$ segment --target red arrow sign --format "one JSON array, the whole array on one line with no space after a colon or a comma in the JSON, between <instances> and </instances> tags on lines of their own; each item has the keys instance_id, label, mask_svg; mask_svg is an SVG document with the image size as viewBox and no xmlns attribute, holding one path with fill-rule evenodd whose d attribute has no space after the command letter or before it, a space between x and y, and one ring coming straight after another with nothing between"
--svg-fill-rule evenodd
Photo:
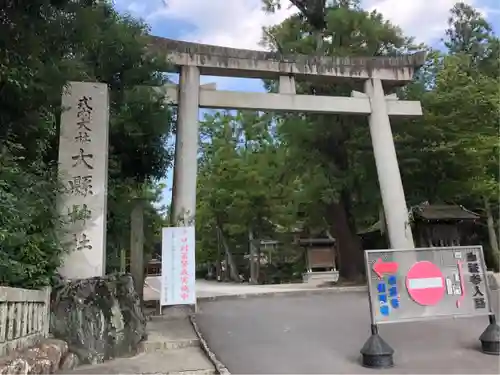
<instances>
[{"instance_id":1,"label":"red arrow sign","mask_svg":"<svg viewBox=\"0 0 500 375\"><path fill-rule=\"evenodd\" d=\"M382 278L384 273L396 273L398 270L398 263L394 262L383 262L381 258L380 258L374 263L373 267L373 271L377 274L379 278Z\"/></svg>"}]
</instances>

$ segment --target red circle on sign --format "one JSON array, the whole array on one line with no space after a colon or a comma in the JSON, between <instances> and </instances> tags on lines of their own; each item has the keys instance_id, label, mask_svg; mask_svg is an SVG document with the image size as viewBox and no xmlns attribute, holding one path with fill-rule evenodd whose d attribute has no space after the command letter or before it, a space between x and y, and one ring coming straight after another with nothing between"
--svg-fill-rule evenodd
<instances>
[{"instance_id":1,"label":"red circle on sign","mask_svg":"<svg viewBox=\"0 0 500 375\"><path fill-rule=\"evenodd\" d=\"M406 287L411 298L417 303L424 306L430 306L435 305L440 302L444 295L445 291L445 281L441 270L434 264L428 261L421 261L414 264L407 273L406 280Z\"/></svg>"}]
</instances>

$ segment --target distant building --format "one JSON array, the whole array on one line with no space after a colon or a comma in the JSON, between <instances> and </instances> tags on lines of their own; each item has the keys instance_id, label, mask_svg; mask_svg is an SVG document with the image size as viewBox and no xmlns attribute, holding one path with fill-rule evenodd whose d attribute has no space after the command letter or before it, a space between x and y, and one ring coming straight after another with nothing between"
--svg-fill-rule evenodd
<instances>
[{"instance_id":1,"label":"distant building","mask_svg":"<svg viewBox=\"0 0 500 375\"><path fill-rule=\"evenodd\" d=\"M412 225L412 230L416 247L436 247L478 245L479 241L475 232L476 222L480 219L480 215L465 208L459 205L432 205L425 202L411 208L409 213ZM383 218L366 230L357 233L361 237L364 249L379 249L388 247L385 224Z\"/></svg>"}]
</instances>

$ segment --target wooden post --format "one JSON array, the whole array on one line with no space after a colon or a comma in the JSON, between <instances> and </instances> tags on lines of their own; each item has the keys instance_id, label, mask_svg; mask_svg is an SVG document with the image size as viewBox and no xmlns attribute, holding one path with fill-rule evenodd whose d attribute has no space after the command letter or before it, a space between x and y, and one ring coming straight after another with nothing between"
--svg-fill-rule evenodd
<instances>
[{"instance_id":1,"label":"wooden post","mask_svg":"<svg viewBox=\"0 0 500 375\"><path fill-rule=\"evenodd\" d=\"M484 195L483 200L487 217L487 223L490 246L492 254L493 268L498 270L500 265L500 253L498 239L495 231L494 220L491 210L491 208L488 200Z\"/></svg>"},{"instance_id":2,"label":"wooden post","mask_svg":"<svg viewBox=\"0 0 500 375\"><path fill-rule=\"evenodd\" d=\"M141 301L143 300L144 278L144 229L143 206L142 200L134 200L134 204L131 215L131 226L130 249L130 271L133 277L135 289L139 296Z\"/></svg>"},{"instance_id":3,"label":"wooden post","mask_svg":"<svg viewBox=\"0 0 500 375\"><path fill-rule=\"evenodd\" d=\"M217 250L216 269L216 280L219 281L223 281L222 268L221 250L221 246L220 235L218 228L216 228L217 244Z\"/></svg>"},{"instance_id":4,"label":"wooden post","mask_svg":"<svg viewBox=\"0 0 500 375\"><path fill-rule=\"evenodd\" d=\"M225 254L224 267L223 274L224 279L223 277L224 282L229 282L230 280L230 271L231 271L229 259L229 255L226 250Z\"/></svg>"},{"instance_id":5,"label":"wooden post","mask_svg":"<svg viewBox=\"0 0 500 375\"><path fill-rule=\"evenodd\" d=\"M44 338L48 338L49 337L50 325L50 320L51 312L50 308L51 296L51 288L49 287L45 287L43 291L44 293L44 307L43 305L44 315L42 325L42 333Z\"/></svg>"},{"instance_id":6,"label":"wooden post","mask_svg":"<svg viewBox=\"0 0 500 375\"><path fill-rule=\"evenodd\" d=\"M253 284L258 284L258 271L257 267L258 261L257 256L258 258L258 251L254 243L254 237L253 232L250 228L249 233L249 249L250 271L250 283Z\"/></svg>"},{"instance_id":7,"label":"wooden post","mask_svg":"<svg viewBox=\"0 0 500 375\"><path fill-rule=\"evenodd\" d=\"M256 283L259 284L260 284L260 270L261 258L260 237L256 245L254 244L256 251L256 257L257 255L256 264Z\"/></svg>"},{"instance_id":8,"label":"wooden post","mask_svg":"<svg viewBox=\"0 0 500 375\"><path fill-rule=\"evenodd\" d=\"M122 273L126 273L126 251L123 247L120 251L120 272Z\"/></svg>"}]
</instances>

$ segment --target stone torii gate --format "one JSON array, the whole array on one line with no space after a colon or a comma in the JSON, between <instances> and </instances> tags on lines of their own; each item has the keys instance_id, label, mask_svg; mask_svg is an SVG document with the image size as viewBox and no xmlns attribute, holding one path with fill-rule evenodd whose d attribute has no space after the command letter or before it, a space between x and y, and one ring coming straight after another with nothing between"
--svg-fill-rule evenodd
<instances>
[{"instance_id":1,"label":"stone torii gate","mask_svg":"<svg viewBox=\"0 0 500 375\"><path fill-rule=\"evenodd\" d=\"M152 36L148 48L167 55L173 70L180 73L179 85L165 88L170 103L178 105L178 118L175 153L174 183L172 200L173 214L177 225L188 225L194 221L196 206L197 161L199 108L234 109L364 115L368 117L379 182L391 247L411 249L414 245L403 188L389 118L393 116L420 116L423 112L419 101L398 101L395 95L385 95L387 91L404 85L412 80L414 71L424 64L425 53L393 57L348 58L316 57L302 55L286 56L268 52L228 48L179 41ZM73 217L72 223L68 230L68 240L74 241L76 250L68 254L60 271L63 276L70 278L83 278L103 275L105 271L108 123L108 97L106 84L72 82L70 90L63 93L63 106L70 109L62 113L59 158L60 169L65 178L68 191L61 201L61 212ZM200 75L257 78L279 80L279 94L219 91L212 85L200 85ZM364 92L353 91L351 97L296 95L295 83L300 80L335 84L348 81Z\"/></svg>"},{"instance_id":2,"label":"stone torii gate","mask_svg":"<svg viewBox=\"0 0 500 375\"><path fill-rule=\"evenodd\" d=\"M189 222L194 218L196 207L197 154L198 146L198 108L235 109L342 114L355 114L368 116L371 136L391 247L396 248L414 248L414 243L408 219L408 213L390 123L389 116L420 116L423 112L419 101L399 101L395 95L385 95L385 91L404 85L412 80L414 71L424 64L425 53L394 57L348 58L316 57L302 55L282 56L275 53L220 47L153 37L150 44L150 49L168 54L169 60L180 74L179 88L171 87L167 89L167 95L173 104L178 104L178 119L172 204L174 218L183 222ZM274 79L279 80L279 94L218 91L200 86L200 75ZM304 95L296 95L295 80L320 81L324 83L338 83L349 81L364 88L364 92L353 91L352 97L339 97Z\"/></svg>"}]
</instances>

